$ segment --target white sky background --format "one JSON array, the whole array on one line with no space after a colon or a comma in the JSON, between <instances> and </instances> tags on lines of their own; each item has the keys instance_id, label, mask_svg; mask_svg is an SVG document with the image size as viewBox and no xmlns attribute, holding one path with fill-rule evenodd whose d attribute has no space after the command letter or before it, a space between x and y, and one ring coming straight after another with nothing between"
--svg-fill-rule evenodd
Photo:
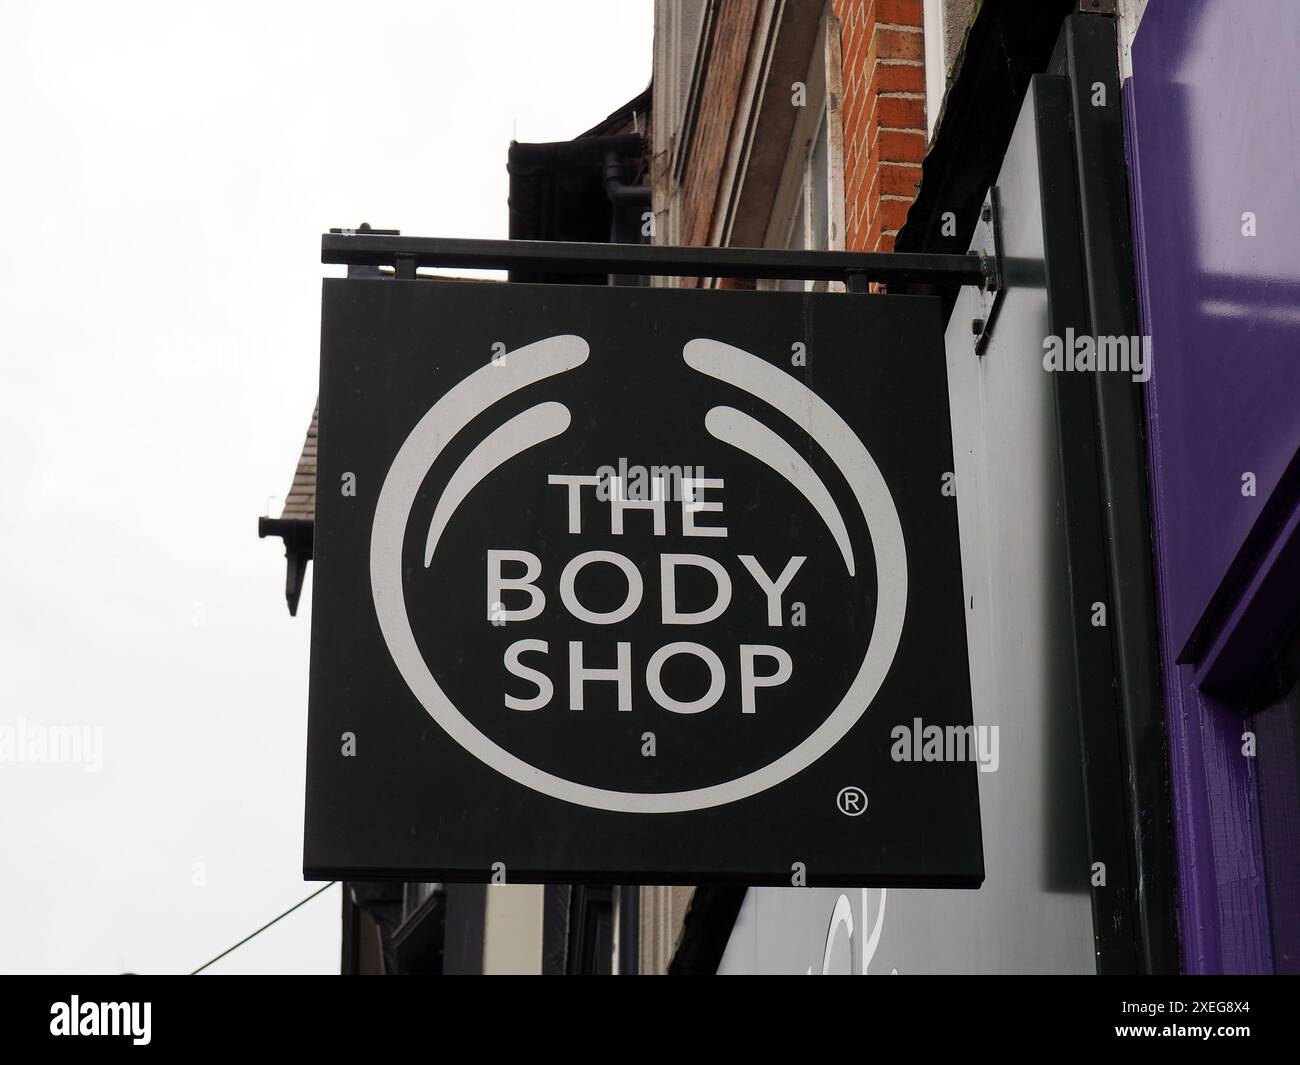
<instances>
[{"instance_id":1,"label":"white sky background","mask_svg":"<svg viewBox=\"0 0 1300 1065\"><path fill-rule=\"evenodd\" d=\"M508 142L571 139L646 88L651 58L651 0L378 3L0 3L0 470L0 724L103 726L103 771L73 765L0 763L0 970L8 972L183 972L194 968L315 889L300 877L311 578L296 620L286 614L281 542L256 538L256 517L280 511L314 401L318 361L320 280L319 235L332 226L376 225L416 235L506 237ZM213 968L214 972L338 972L339 888L334 888ZM193 886L194 862L206 863L206 887Z\"/></svg>"}]
</instances>

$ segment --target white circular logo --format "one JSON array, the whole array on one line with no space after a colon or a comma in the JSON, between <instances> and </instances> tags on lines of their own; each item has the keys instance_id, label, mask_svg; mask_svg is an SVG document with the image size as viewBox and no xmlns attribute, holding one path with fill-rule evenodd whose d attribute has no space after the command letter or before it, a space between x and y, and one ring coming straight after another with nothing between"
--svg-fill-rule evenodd
<instances>
[{"instance_id":1,"label":"white circular logo","mask_svg":"<svg viewBox=\"0 0 1300 1065\"><path fill-rule=\"evenodd\" d=\"M370 576L376 614L385 643L407 685L436 723L466 751L504 776L539 793L585 807L628 813L670 813L711 808L756 795L794 776L831 750L862 716L885 680L901 638L907 602L907 557L900 520L888 487L868 450L839 415L803 383L759 357L722 342L699 338L686 344L682 354L688 368L757 400L797 425L827 455L847 487L869 535L875 565L876 611L870 638L844 694L828 717L791 749L761 767L716 784L674 791L628 791L592 786L543 770L505 748L462 714L435 678L413 632L403 584L403 547L418 492L436 460L469 423L506 396L579 367L588 360L589 346L581 337L562 334L524 346L468 375L438 400L409 434L389 469L377 503L370 545ZM845 520L821 477L799 453L764 423L736 408L721 403L708 409L703 425L711 437L751 456L789 483L818 514L838 548L849 578L859 570ZM447 481L436 503L425 544L425 564L429 566L452 516L480 482L512 457L566 432L573 416L564 404L546 400L513 417L474 446Z\"/></svg>"}]
</instances>

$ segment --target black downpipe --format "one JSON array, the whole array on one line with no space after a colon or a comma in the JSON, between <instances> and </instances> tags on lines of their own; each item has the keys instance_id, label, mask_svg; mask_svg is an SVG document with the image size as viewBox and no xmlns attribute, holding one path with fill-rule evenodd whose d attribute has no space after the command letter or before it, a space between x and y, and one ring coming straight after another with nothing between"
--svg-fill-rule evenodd
<instances>
[{"instance_id":1,"label":"black downpipe","mask_svg":"<svg viewBox=\"0 0 1300 1065\"><path fill-rule=\"evenodd\" d=\"M605 153L603 168L603 183L605 192L611 204L611 243L632 244L648 243L643 234L643 213L651 207L651 188L646 185L631 185L626 183L623 165L618 154L612 150ZM636 275L610 275L610 284L620 286L644 286L647 278Z\"/></svg>"}]
</instances>

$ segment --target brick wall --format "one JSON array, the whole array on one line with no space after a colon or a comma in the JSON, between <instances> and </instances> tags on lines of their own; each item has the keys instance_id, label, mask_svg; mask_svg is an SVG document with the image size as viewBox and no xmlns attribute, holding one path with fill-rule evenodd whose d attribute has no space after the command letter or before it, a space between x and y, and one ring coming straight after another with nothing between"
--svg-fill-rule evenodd
<instances>
[{"instance_id":1,"label":"brick wall","mask_svg":"<svg viewBox=\"0 0 1300 1065\"><path fill-rule=\"evenodd\" d=\"M709 245L717 207L718 184L732 136L746 72L750 64L759 60L752 46L760 5L758 0L726 0L718 5L711 50L701 93L695 136L683 183L685 194L682 243L693 245Z\"/></svg>"},{"instance_id":2,"label":"brick wall","mask_svg":"<svg viewBox=\"0 0 1300 1065\"><path fill-rule=\"evenodd\" d=\"M833 0L832 7L840 23L842 47L846 245L847 250L892 251L895 237L914 198L926 145L924 43L922 28L922 0Z\"/></svg>"}]
</instances>

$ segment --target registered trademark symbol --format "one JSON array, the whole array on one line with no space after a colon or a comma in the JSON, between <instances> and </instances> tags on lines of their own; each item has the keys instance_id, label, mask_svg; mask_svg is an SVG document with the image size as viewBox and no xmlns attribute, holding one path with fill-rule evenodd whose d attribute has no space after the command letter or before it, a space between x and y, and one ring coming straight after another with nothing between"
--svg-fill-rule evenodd
<instances>
[{"instance_id":1,"label":"registered trademark symbol","mask_svg":"<svg viewBox=\"0 0 1300 1065\"><path fill-rule=\"evenodd\" d=\"M841 813L850 816L859 816L866 811L868 801L865 793L861 788L854 786L849 786L840 790L837 796L837 805Z\"/></svg>"}]
</instances>

